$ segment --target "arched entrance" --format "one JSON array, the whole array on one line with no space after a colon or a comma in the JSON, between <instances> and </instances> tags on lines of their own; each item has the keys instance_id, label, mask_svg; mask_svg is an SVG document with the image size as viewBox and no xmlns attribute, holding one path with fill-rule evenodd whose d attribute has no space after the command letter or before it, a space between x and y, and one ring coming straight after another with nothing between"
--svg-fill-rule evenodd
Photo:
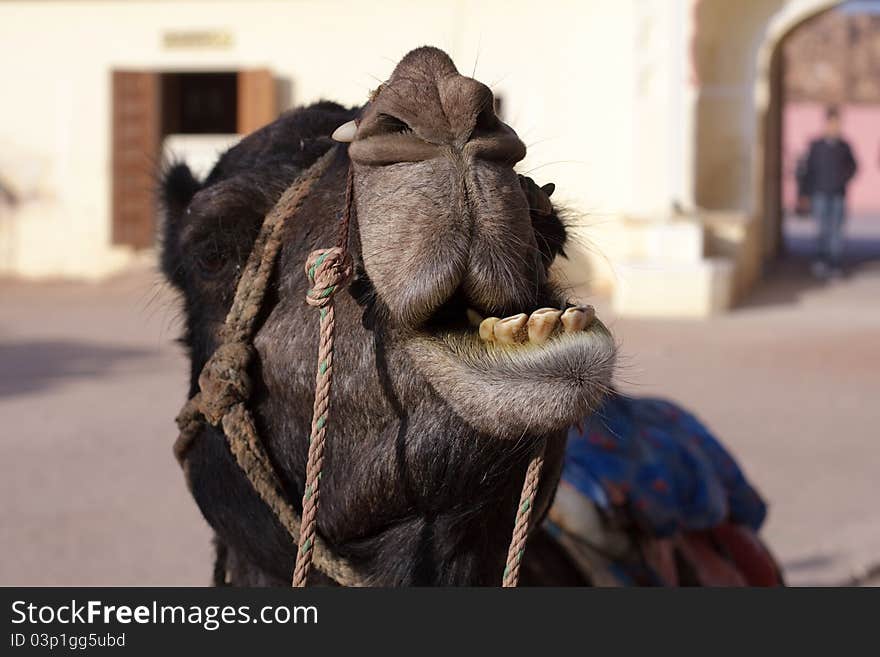
<instances>
[{"instance_id":1,"label":"arched entrance","mask_svg":"<svg viewBox=\"0 0 880 657\"><path fill-rule=\"evenodd\" d=\"M732 3L715 0L701 0L694 5L692 50L692 70L694 143L693 150L693 184L695 205L707 211L731 214L740 225L735 243L729 248L736 260L737 298L741 298L757 279L765 264L779 253L782 219L781 188L781 119L783 62L781 52L786 37L805 21L839 4L842 0L757 0L747 3Z\"/></svg>"},{"instance_id":2,"label":"arched entrance","mask_svg":"<svg viewBox=\"0 0 880 657\"><path fill-rule=\"evenodd\" d=\"M801 2L799 7L780 12L768 23L765 35L758 52L758 64L755 88L755 105L758 123L758 137L755 148L755 207L763 221L763 260L769 260L781 254L784 244L782 237L784 213L783 198L783 122L785 64L784 51L785 43L799 28L819 15L841 4L840 0L816 0L808 2Z\"/></svg>"},{"instance_id":3,"label":"arched entrance","mask_svg":"<svg viewBox=\"0 0 880 657\"><path fill-rule=\"evenodd\" d=\"M795 175L798 161L808 153L809 145L823 130L826 109L833 105L841 116L843 136L855 156L858 168L846 191L847 218L845 231L844 269L852 272L880 255L880 170L877 166L880 132L880 0L851 0L835 8L812 17L787 33L777 50L783 52L783 86L781 99L782 147L781 183L783 200L782 249L795 261L815 258L819 228L816 221L798 218L794 213L797 194Z\"/></svg>"}]
</instances>

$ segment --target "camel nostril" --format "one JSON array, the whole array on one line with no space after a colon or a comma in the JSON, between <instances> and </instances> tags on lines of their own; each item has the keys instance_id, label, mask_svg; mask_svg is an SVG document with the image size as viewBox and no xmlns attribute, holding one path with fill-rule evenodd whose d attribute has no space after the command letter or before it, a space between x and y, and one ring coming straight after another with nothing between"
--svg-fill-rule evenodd
<instances>
[{"instance_id":1,"label":"camel nostril","mask_svg":"<svg viewBox=\"0 0 880 657\"><path fill-rule=\"evenodd\" d=\"M513 130L495 117L494 124L487 122L477 124L464 148L465 153L474 158L495 162L511 167L526 156L526 147Z\"/></svg>"},{"instance_id":2,"label":"camel nostril","mask_svg":"<svg viewBox=\"0 0 880 657\"><path fill-rule=\"evenodd\" d=\"M473 129L469 138L474 139L483 136L489 136L498 131L501 123L494 110L494 98L485 108L481 110L477 116Z\"/></svg>"},{"instance_id":3,"label":"camel nostril","mask_svg":"<svg viewBox=\"0 0 880 657\"><path fill-rule=\"evenodd\" d=\"M374 130L371 133L375 135L384 134L412 133L413 131L409 124L395 116L385 113L381 113L376 117Z\"/></svg>"},{"instance_id":4,"label":"camel nostril","mask_svg":"<svg viewBox=\"0 0 880 657\"><path fill-rule=\"evenodd\" d=\"M477 94L480 109L472 120L473 124L464 146L466 151L472 156L481 159L497 162L507 166L512 166L525 157L525 147L514 131L499 119L495 111L495 97L486 85L477 84Z\"/></svg>"},{"instance_id":5,"label":"camel nostril","mask_svg":"<svg viewBox=\"0 0 880 657\"><path fill-rule=\"evenodd\" d=\"M375 106L372 112L368 110L358 126L356 134L349 148L349 155L355 163L369 165L382 165L406 162L414 162L425 161L437 155L437 145L416 132L412 124L394 114L383 111L376 111ZM415 114L411 120L418 121L419 117Z\"/></svg>"}]
</instances>

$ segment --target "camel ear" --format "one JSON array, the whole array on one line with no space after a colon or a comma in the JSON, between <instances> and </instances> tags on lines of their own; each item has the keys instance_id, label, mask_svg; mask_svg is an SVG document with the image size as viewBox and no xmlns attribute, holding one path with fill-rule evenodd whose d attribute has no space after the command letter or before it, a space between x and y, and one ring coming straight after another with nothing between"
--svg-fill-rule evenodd
<instances>
[{"instance_id":1,"label":"camel ear","mask_svg":"<svg viewBox=\"0 0 880 657\"><path fill-rule=\"evenodd\" d=\"M548 198L551 197L555 190L555 183L547 183L540 188L545 193Z\"/></svg>"},{"instance_id":2,"label":"camel ear","mask_svg":"<svg viewBox=\"0 0 880 657\"><path fill-rule=\"evenodd\" d=\"M186 164L181 162L171 165L164 173L161 180L160 197L165 210L165 219L161 227L160 237L161 241L161 266L169 282L181 289L184 283L182 275L181 261L182 255L179 248L178 239L182 226L186 223L182 221L183 214L201 185Z\"/></svg>"},{"instance_id":3,"label":"camel ear","mask_svg":"<svg viewBox=\"0 0 880 657\"><path fill-rule=\"evenodd\" d=\"M178 162L169 167L163 176L161 187L161 198L167 213L167 220L171 222L177 220L189 204L195 194L200 189L201 184L195 177L186 163Z\"/></svg>"}]
</instances>

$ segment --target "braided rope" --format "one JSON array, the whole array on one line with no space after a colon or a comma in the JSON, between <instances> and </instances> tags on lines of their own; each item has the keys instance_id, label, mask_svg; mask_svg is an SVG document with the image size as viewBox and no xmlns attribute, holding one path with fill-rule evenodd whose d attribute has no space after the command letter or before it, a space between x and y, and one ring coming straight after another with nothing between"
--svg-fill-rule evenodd
<instances>
[{"instance_id":1,"label":"braided rope","mask_svg":"<svg viewBox=\"0 0 880 657\"><path fill-rule=\"evenodd\" d=\"M314 541L317 525L317 513L329 411L333 369L333 353L335 330L334 294L346 284L352 273L351 261L346 251L339 247L311 252L306 264L306 273L312 285L307 294L307 303L320 310L320 335L314 404L304 490L302 501L302 520L300 528L300 541L292 583L294 587L305 587L312 561Z\"/></svg>"},{"instance_id":2,"label":"braided rope","mask_svg":"<svg viewBox=\"0 0 880 657\"><path fill-rule=\"evenodd\" d=\"M253 487L294 541L299 544L301 518L285 497L284 492L266 451L257 434L253 419L245 404L250 392L250 382L245 372L252 354L251 340L255 322L280 246L281 228L286 220L298 211L313 186L327 170L337 152L334 146L287 189L265 219L240 278L233 301L220 334L221 344L208 361L199 377L200 392L187 401L176 418L180 434L174 445L174 454L183 468L187 483L191 486L186 457L204 422L221 425L231 452ZM317 568L343 586L363 586L366 580L350 563L334 554L319 536L313 536L313 559Z\"/></svg>"},{"instance_id":3,"label":"braided rope","mask_svg":"<svg viewBox=\"0 0 880 657\"><path fill-rule=\"evenodd\" d=\"M517 587L520 569L534 509L534 504L543 466L546 444L546 438L541 438L534 451L528 466L520 497L514 528L509 547L502 583L502 587Z\"/></svg>"}]
</instances>

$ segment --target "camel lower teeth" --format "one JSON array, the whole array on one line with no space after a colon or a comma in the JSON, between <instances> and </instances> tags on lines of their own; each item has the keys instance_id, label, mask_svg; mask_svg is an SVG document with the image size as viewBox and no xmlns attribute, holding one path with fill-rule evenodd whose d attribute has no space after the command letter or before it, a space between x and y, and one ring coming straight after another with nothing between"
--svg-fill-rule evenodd
<instances>
[{"instance_id":1,"label":"camel lower teeth","mask_svg":"<svg viewBox=\"0 0 880 657\"><path fill-rule=\"evenodd\" d=\"M595 309L591 306L581 306L567 309L562 315L561 320L566 332L574 332L581 331L590 325L595 318Z\"/></svg>"},{"instance_id":2,"label":"camel lower teeth","mask_svg":"<svg viewBox=\"0 0 880 657\"><path fill-rule=\"evenodd\" d=\"M542 308L533 312L528 321L528 337L530 342L537 344L541 344L547 341L555 329L562 312L554 308Z\"/></svg>"},{"instance_id":3,"label":"camel lower teeth","mask_svg":"<svg viewBox=\"0 0 880 657\"><path fill-rule=\"evenodd\" d=\"M495 323L494 328L494 332L496 341L501 344L515 344L524 341L528 333L524 331L529 317L524 313L519 314L502 319Z\"/></svg>"},{"instance_id":4,"label":"camel lower teeth","mask_svg":"<svg viewBox=\"0 0 880 657\"><path fill-rule=\"evenodd\" d=\"M479 327L479 335L482 340L488 342L495 342L494 327L499 320L497 317L489 317L482 321Z\"/></svg>"},{"instance_id":5,"label":"camel lower teeth","mask_svg":"<svg viewBox=\"0 0 880 657\"><path fill-rule=\"evenodd\" d=\"M527 342L538 345L546 343L554 334L562 332L571 333L585 330L595 321L595 310L591 305L568 308L564 311L554 308L541 308L528 315L522 313L504 318L490 317L479 321L479 334L481 339L486 342L504 345L513 345ZM468 310L468 318L473 325L480 316L474 311Z\"/></svg>"}]
</instances>

